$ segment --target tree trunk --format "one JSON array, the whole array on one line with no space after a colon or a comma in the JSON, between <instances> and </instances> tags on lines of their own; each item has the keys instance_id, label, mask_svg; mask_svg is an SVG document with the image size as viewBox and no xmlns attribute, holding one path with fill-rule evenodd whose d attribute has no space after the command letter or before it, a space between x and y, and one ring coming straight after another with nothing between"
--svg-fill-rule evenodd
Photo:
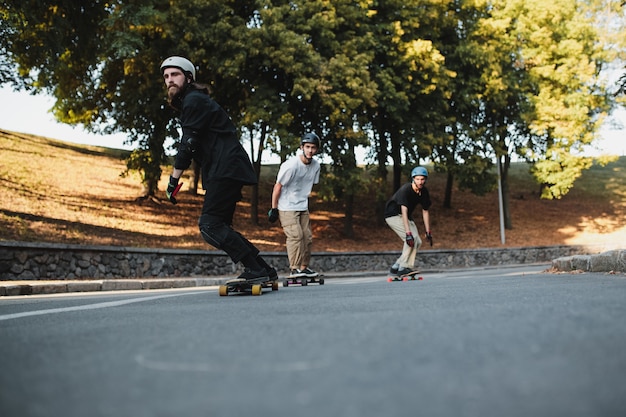
<instances>
[{"instance_id":1,"label":"tree trunk","mask_svg":"<svg viewBox=\"0 0 626 417\"><path fill-rule=\"evenodd\" d=\"M163 146L165 135L165 126L156 126L154 133L149 139L146 150L142 151L143 157L139 163L140 164L139 169L143 171L143 184L144 190L143 198L154 197L158 188L158 183L160 179L162 172L161 164L163 163L165 155Z\"/></svg>"},{"instance_id":2,"label":"tree trunk","mask_svg":"<svg viewBox=\"0 0 626 417\"><path fill-rule=\"evenodd\" d=\"M400 149L400 143L396 136L391 132L391 155L393 163L393 186L392 191L394 192L399 189L402 183L402 167Z\"/></svg>"},{"instance_id":3,"label":"tree trunk","mask_svg":"<svg viewBox=\"0 0 626 417\"><path fill-rule=\"evenodd\" d=\"M504 162L501 166L501 183L502 191L503 209L504 221L505 229L510 230L513 228L512 223L512 217L510 211L510 193L508 179L508 174L511 162L510 154L509 156L508 154L503 156Z\"/></svg>"},{"instance_id":4,"label":"tree trunk","mask_svg":"<svg viewBox=\"0 0 626 417\"><path fill-rule=\"evenodd\" d=\"M360 181L358 179L356 183L352 180L356 177L354 173L358 170L356 162L356 158L354 150L354 146L351 142L344 158L344 168L343 166L344 179L349 180L341 187L343 188L344 202L344 236L348 238L354 238L353 218L354 214L354 198L355 188Z\"/></svg>"},{"instance_id":5,"label":"tree trunk","mask_svg":"<svg viewBox=\"0 0 626 417\"><path fill-rule=\"evenodd\" d=\"M258 183L253 185L252 184L251 199L251 224L255 225L259 225L259 209L258 205L259 195L259 187Z\"/></svg>"},{"instance_id":6,"label":"tree trunk","mask_svg":"<svg viewBox=\"0 0 626 417\"><path fill-rule=\"evenodd\" d=\"M198 191L199 183L201 175L201 166L196 161L192 161L192 168L190 176L190 193L193 195L198 195Z\"/></svg>"},{"instance_id":7,"label":"tree trunk","mask_svg":"<svg viewBox=\"0 0 626 417\"><path fill-rule=\"evenodd\" d=\"M388 196L387 183L387 178L388 172L386 163L388 154L387 152L388 144L385 134L379 136L377 155L378 166L376 170L380 188L376 193L377 197L375 203L376 225L380 227L385 225L384 216L384 210Z\"/></svg>"},{"instance_id":8,"label":"tree trunk","mask_svg":"<svg viewBox=\"0 0 626 417\"><path fill-rule=\"evenodd\" d=\"M349 190L345 195L345 206L344 229L344 236L348 238L354 238L353 218L354 210L354 194L352 190Z\"/></svg>"},{"instance_id":9,"label":"tree trunk","mask_svg":"<svg viewBox=\"0 0 626 417\"><path fill-rule=\"evenodd\" d=\"M450 210L451 206L452 192L454 179L454 175L450 172L448 170L446 184L445 188L444 197L443 207Z\"/></svg>"},{"instance_id":10,"label":"tree trunk","mask_svg":"<svg viewBox=\"0 0 626 417\"><path fill-rule=\"evenodd\" d=\"M259 225L259 187L261 168L261 164L262 156L265 140L267 133L267 124L263 124L259 133L259 140L256 157L254 151L254 129L249 127L250 137L250 153L252 157L252 164L258 182L252 186L251 199L250 204L251 202L250 221L252 225Z\"/></svg>"}]
</instances>

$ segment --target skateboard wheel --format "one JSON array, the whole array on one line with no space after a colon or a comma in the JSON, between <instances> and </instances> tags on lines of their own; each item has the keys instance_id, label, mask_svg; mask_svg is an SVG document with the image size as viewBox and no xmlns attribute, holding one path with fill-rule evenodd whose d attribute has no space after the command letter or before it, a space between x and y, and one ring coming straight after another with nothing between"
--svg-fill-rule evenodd
<instances>
[{"instance_id":1,"label":"skateboard wheel","mask_svg":"<svg viewBox=\"0 0 626 417\"><path fill-rule=\"evenodd\" d=\"M307 286L308 284L308 280L305 278L304 277L301 281L301 285L303 286Z\"/></svg>"},{"instance_id":2,"label":"skateboard wheel","mask_svg":"<svg viewBox=\"0 0 626 417\"><path fill-rule=\"evenodd\" d=\"M407 277L403 277L402 279L403 281L407 281L410 279Z\"/></svg>"},{"instance_id":3,"label":"skateboard wheel","mask_svg":"<svg viewBox=\"0 0 626 417\"><path fill-rule=\"evenodd\" d=\"M392 282L393 280L393 278L392 277L388 277L387 280L387 282Z\"/></svg>"},{"instance_id":4,"label":"skateboard wheel","mask_svg":"<svg viewBox=\"0 0 626 417\"><path fill-rule=\"evenodd\" d=\"M419 280L423 280L423 278L424 277L420 276L416 279Z\"/></svg>"},{"instance_id":5,"label":"skateboard wheel","mask_svg":"<svg viewBox=\"0 0 626 417\"><path fill-rule=\"evenodd\" d=\"M262 293L262 286L259 284L254 284L256 285L252 285L251 290L252 295L261 295Z\"/></svg>"},{"instance_id":6,"label":"skateboard wheel","mask_svg":"<svg viewBox=\"0 0 626 417\"><path fill-rule=\"evenodd\" d=\"M321 278L319 280L319 285L324 285L324 280L325 279Z\"/></svg>"},{"instance_id":7,"label":"skateboard wheel","mask_svg":"<svg viewBox=\"0 0 626 417\"><path fill-rule=\"evenodd\" d=\"M277 281L273 281L271 287L272 287L272 291L274 291L278 290L279 286Z\"/></svg>"},{"instance_id":8,"label":"skateboard wheel","mask_svg":"<svg viewBox=\"0 0 626 417\"><path fill-rule=\"evenodd\" d=\"M283 287L287 287L289 286L289 282L288 280L284 280L283 283Z\"/></svg>"},{"instance_id":9,"label":"skateboard wheel","mask_svg":"<svg viewBox=\"0 0 626 417\"><path fill-rule=\"evenodd\" d=\"M220 285L219 288L219 295L222 296L227 296L228 294L228 287L225 285Z\"/></svg>"}]
</instances>

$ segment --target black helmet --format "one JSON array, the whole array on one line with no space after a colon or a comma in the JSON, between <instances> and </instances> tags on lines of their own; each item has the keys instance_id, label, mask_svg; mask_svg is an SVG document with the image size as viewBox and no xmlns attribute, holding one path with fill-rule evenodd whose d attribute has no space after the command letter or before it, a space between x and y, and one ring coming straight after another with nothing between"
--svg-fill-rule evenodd
<instances>
[{"instance_id":1,"label":"black helmet","mask_svg":"<svg viewBox=\"0 0 626 417\"><path fill-rule=\"evenodd\" d=\"M306 143L310 143L315 144L317 148L321 148L321 143L320 139L315 133L311 132L307 133L302 137L301 142L301 146L305 144Z\"/></svg>"}]
</instances>

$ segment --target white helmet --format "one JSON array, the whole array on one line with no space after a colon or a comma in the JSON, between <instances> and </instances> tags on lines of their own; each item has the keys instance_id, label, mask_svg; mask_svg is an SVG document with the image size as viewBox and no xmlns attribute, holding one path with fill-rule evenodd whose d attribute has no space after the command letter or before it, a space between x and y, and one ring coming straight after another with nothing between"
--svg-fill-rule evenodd
<instances>
[{"instance_id":1,"label":"white helmet","mask_svg":"<svg viewBox=\"0 0 626 417\"><path fill-rule=\"evenodd\" d=\"M191 73L194 82L196 78L196 71L194 66L192 62L187 59L183 57L177 56L171 56L164 60L160 67L162 74L165 68L174 67L181 69L183 72L187 72Z\"/></svg>"}]
</instances>

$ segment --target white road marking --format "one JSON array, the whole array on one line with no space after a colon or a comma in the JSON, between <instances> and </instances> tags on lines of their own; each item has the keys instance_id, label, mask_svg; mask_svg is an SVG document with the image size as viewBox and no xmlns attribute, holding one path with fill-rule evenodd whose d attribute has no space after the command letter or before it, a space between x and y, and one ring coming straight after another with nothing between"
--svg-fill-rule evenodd
<instances>
[{"instance_id":1,"label":"white road marking","mask_svg":"<svg viewBox=\"0 0 626 417\"><path fill-rule=\"evenodd\" d=\"M0 321L15 319L34 316L60 313L78 311L91 310L105 308L117 307L129 304L165 298L176 297L178 296L198 294L200 292L192 292L190 293L181 293L135 298L124 300L98 303L79 306L30 311L3 315L0 315Z\"/></svg>"},{"instance_id":2,"label":"white road marking","mask_svg":"<svg viewBox=\"0 0 626 417\"><path fill-rule=\"evenodd\" d=\"M142 354L135 355L136 364L148 369L167 372L186 372L229 373L243 371L253 368L257 371L268 372L303 372L325 368L331 365L326 361L317 359L313 361L301 361L287 362L283 361L273 362L260 362L255 358L238 358L237 361L224 363L213 363L197 361L190 362L176 361L165 361L149 359Z\"/></svg>"}]
</instances>

